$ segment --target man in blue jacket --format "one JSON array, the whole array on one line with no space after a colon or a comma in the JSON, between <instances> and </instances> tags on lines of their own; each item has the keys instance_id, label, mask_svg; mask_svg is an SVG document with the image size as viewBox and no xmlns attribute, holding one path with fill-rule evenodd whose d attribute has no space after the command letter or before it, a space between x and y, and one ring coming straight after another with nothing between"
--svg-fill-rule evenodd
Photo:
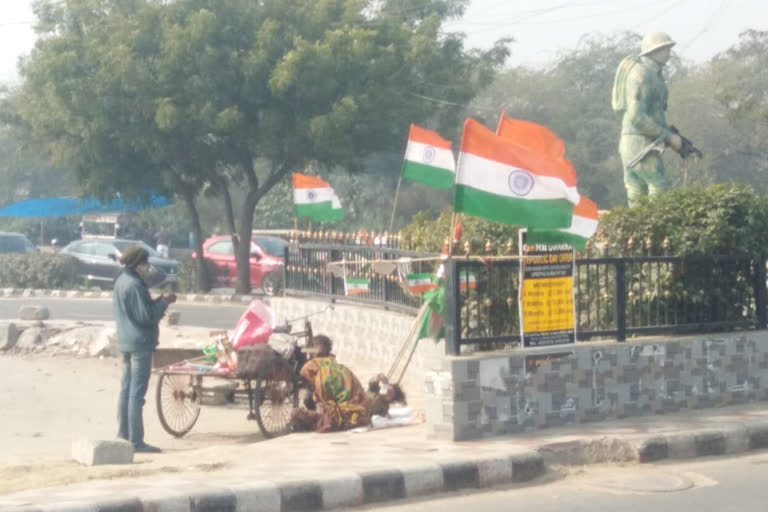
<instances>
[{"instance_id":1,"label":"man in blue jacket","mask_svg":"<svg viewBox=\"0 0 768 512\"><path fill-rule=\"evenodd\" d=\"M134 446L134 451L141 453L159 453L161 449L145 444L142 412L151 372L152 353L158 345L159 331L159 323L169 305L177 300L174 294L152 299L146 284L140 275L138 270L148 265L149 252L137 246L130 246L123 252L120 261L124 268L114 284L113 301L118 343L118 347L122 355L122 378L118 409L119 437L130 441Z\"/></svg>"}]
</instances>

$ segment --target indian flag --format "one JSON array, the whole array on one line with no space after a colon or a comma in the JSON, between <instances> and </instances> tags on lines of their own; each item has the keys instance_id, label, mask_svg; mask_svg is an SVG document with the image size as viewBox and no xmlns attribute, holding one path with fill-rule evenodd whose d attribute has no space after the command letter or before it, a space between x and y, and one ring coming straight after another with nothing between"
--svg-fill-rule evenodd
<instances>
[{"instance_id":1,"label":"indian flag","mask_svg":"<svg viewBox=\"0 0 768 512\"><path fill-rule=\"evenodd\" d=\"M462 271L459 275L459 287L460 291L473 290L477 288L477 283L475 275L471 272Z\"/></svg>"},{"instance_id":2,"label":"indian flag","mask_svg":"<svg viewBox=\"0 0 768 512\"><path fill-rule=\"evenodd\" d=\"M367 278L357 278L345 277L345 295L355 295L359 294L368 293L369 289L369 282Z\"/></svg>"},{"instance_id":3,"label":"indian flag","mask_svg":"<svg viewBox=\"0 0 768 512\"><path fill-rule=\"evenodd\" d=\"M575 172L567 160L538 152L496 135L480 123L471 119L466 119L464 127L457 170L454 210L493 221L525 226L529 228L550 229L566 228L570 226L573 205L579 202Z\"/></svg>"},{"instance_id":4,"label":"indian flag","mask_svg":"<svg viewBox=\"0 0 768 512\"><path fill-rule=\"evenodd\" d=\"M575 248L583 250L586 246L587 240L593 236L597 230L598 226L598 210L597 205L586 197L582 196L579 202L573 209L571 226L567 228L555 230L529 230L526 234L526 243L537 244L548 244L567 243Z\"/></svg>"},{"instance_id":5,"label":"indian flag","mask_svg":"<svg viewBox=\"0 0 768 512\"><path fill-rule=\"evenodd\" d=\"M293 172L293 183L294 201L297 217L308 217L314 221L320 222L335 221L343 219L343 211L340 201L332 187L324 180L318 177Z\"/></svg>"},{"instance_id":6,"label":"indian flag","mask_svg":"<svg viewBox=\"0 0 768 512\"><path fill-rule=\"evenodd\" d=\"M402 172L402 176L408 179L434 188L449 189L453 187L455 178L455 161L450 141L444 139L437 133L411 124Z\"/></svg>"},{"instance_id":7,"label":"indian flag","mask_svg":"<svg viewBox=\"0 0 768 512\"><path fill-rule=\"evenodd\" d=\"M432 275L428 273L410 273L406 275L407 281L408 292L415 295L420 295L429 290L437 288L437 284L433 283Z\"/></svg>"}]
</instances>

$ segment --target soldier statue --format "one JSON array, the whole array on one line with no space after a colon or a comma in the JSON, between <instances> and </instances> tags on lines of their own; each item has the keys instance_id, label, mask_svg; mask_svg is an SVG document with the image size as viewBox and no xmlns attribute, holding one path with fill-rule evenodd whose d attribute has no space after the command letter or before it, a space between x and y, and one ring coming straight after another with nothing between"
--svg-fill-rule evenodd
<instances>
[{"instance_id":1,"label":"soldier statue","mask_svg":"<svg viewBox=\"0 0 768 512\"><path fill-rule=\"evenodd\" d=\"M668 92L662 73L663 67L669 59L675 42L665 33L650 33L643 37L640 56L629 56L622 61L617 69L612 96L612 108L623 116L619 149L624 171L624 178L629 205L635 204L637 197L656 194L669 187L670 182L661 155L666 146L670 147L684 158L692 155L701 156L701 152L687 139L681 136L675 127L667 124L665 114L667 107Z\"/></svg>"}]
</instances>

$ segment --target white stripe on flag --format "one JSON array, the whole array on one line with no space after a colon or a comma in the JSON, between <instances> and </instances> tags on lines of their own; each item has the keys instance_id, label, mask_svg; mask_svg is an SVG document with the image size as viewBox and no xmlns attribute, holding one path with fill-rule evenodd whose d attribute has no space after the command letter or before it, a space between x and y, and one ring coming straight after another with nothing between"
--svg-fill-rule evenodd
<instances>
[{"instance_id":1,"label":"white stripe on flag","mask_svg":"<svg viewBox=\"0 0 768 512\"><path fill-rule=\"evenodd\" d=\"M447 170L455 173L455 159L453 153L450 149L439 148L411 140L409 140L406 149L405 160Z\"/></svg>"},{"instance_id":2,"label":"white stripe on flag","mask_svg":"<svg viewBox=\"0 0 768 512\"><path fill-rule=\"evenodd\" d=\"M333 189L329 187L324 188L302 188L294 189L294 204L310 204L333 201L335 194Z\"/></svg>"},{"instance_id":3,"label":"white stripe on flag","mask_svg":"<svg viewBox=\"0 0 768 512\"><path fill-rule=\"evenodd\" d=\"M461 153L457 184L465 185L481 191L504 197L531 200L562 199L564 195L572 204L577 204L580 197L576 186L568 187L559 177L541 176L535 173L469 153ZM511 190L510 177L514 171L526 172L533 180L533 186L526 195L518 195Z\"/></svg>"}]
</instances>

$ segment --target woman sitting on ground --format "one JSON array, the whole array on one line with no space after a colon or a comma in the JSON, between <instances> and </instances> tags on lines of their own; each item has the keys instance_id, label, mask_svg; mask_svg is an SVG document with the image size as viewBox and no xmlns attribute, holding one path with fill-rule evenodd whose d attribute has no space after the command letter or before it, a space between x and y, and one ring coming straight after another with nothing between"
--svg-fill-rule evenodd
<instances>
[{"instance_id":1,"label":"woman sitting on ground","mask_svg":"<svg viewBox=\"0 0 768 512\"><path fill-rule=\"evenodd\" d=\"M314 357L301 368L300 374L312 387L315 410L311 408L301 408L294 411L292 422L295 430L313 430L317 432L339 431L368 425L370 421L370 405L368 397L356 376L345 366L337 362L332 354L332 342L327 336L319 335L312 338L312 345L315 351Z\"/></svg>"}]
</instances>

